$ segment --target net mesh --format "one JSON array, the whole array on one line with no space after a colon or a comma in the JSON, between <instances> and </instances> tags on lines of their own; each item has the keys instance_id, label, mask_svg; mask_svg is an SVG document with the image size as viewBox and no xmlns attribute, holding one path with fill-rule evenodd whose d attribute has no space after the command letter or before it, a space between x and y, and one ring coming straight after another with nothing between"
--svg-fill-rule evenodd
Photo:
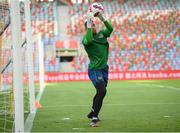
<instances>
[{"instance_id":1,"label":"net mesh","mask_svg":"<svg viewBox=\"0 0 180 133\"><path fill-rule=\"evenodd\" d=\"M0 77L1 82L0 83L0 131L3 132L12 132L14 127L14 118L13 99L13 85L12 78L13 80L12 69L12 47L10 42L11 38L10 23L10 15L9 4L7 0L1 0L0 3L0 68L1 72Z\"/></svg>"},{"instance_id":2,"label":"net mesh","mask_svg":"<svg viewBox=\"0 0 180 133\"><path fill-rule=\"evenodd\" d=\"M14 106L13 77L13 56L11 40L10 19L10 12L8 0L1 0L0 3L0 56L0 68L1 72L0 79L0 126L0 132L13 132L15 123L14 122ZM25 6L23 2L20 2L20 6L21 26L21 34L22 32L21 41L22 41L20 45L21 45L22 57L23 82L24 102L24 116L25 121L30 112L30 106L29 102L30 102L29 96L28 69L28 64L27 47L25 33L26 29L25 28L25 12L24 10ZM39 82L38 78L39 78L38 74L39 70L38 49L38 37L34 36L33 36L32 40L33 44L33 57L34 67L36 78L35 76L36 84L36 94L38 93L39 89Z\"/></svg>"}]
</instances>

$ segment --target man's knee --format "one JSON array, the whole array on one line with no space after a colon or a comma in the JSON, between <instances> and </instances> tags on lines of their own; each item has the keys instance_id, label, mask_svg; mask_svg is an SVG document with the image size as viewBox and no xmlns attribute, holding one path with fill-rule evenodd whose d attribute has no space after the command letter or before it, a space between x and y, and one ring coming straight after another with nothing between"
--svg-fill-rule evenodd
<instances>
[{"instance_id":1,"label":"man's knee","mask_svg":"<svg viewBox=\"0 0 180 133\"><path fill-rule=\"evenodd\" d=\"M104 97L106 94L106 89L105 85L106 85L104 81L103 81L96 83L96 86L95 86L97 90L97 93L102 96Z\"/></svg>"}]
</instances>

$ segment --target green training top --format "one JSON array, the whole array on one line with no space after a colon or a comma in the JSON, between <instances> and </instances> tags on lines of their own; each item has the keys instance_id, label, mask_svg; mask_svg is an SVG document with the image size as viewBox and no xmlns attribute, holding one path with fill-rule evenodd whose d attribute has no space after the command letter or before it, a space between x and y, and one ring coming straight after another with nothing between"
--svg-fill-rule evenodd
<instances>
[{"instance_id":1,"label":"green training top","mask_svg":"<svg viewBox=\"0 0 180 133\"><path fill-rule=\"evenodd\" d=\"M88 68L91 69L95 70L97 69L101 69L107 66L108 57L109 53L109 44L107 40L108 36L109 37L113 30L113 28L110 22L106 21L104 23L106 27L106 29L100 31L96 34L93 36L92 30L91 28L87 28L86 34L83 38L82 42L90 60L90 63Z\"/></svg>"}]
</instances>

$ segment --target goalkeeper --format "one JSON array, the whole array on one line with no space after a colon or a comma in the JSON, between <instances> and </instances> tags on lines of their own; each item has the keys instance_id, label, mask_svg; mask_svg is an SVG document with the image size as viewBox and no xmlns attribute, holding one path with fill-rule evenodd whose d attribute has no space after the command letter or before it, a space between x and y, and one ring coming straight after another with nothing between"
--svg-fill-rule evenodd
<instances>
[{"instance_id":1,"label":"goalkeeper","mask_svg":"<svg viewBox=\"0 0 180 133\"><path fill-rule=\"evenodd\" d=\"M109 68L107 64L109 51L109 44L107 40L107 39L111 34L113 30L113 28L109 21L105 19L101 13L99 13L97 17L103 22L106 28L107 29L101 30L98 33L96 30L95 25L92 20L93 15L89 13L87 15L87 21L85 22L86 34L83 38L82 42L87 53L90 61L90 63L88 67L88 75L93 84L96 89L96 93L93 99L93 103L91 112L86 116L91 119L92 119L90 125L93 127L97 127L100 120L99 120L98 116L103 103L103 100L106 94L106 89L108 82L108 70Z\"/></svg>"}]
</instances>

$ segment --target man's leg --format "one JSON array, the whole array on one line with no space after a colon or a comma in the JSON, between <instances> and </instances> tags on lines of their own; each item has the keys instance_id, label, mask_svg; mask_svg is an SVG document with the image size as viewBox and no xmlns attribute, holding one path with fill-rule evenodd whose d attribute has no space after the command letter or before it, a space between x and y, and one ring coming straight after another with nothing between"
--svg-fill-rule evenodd
<instances>
[{"instance_id":1,"label":"man's leg","mask_svg":"<svg viewBox=\"0 0 180 133\"><path fill-rule=\"evenodd\" d=\"M96 114L96 117L99 112L99 109L100 111L102 105L101 104L106 93L106 84L107 84L104 80L103 69L101 70L91 70L91 68L88 72L89 77L93 84L96 89L96 93L93 99L92 109L90 113L89 112L89 116L93 117L92 116L95 111L95 116Z\"/></svg>"},{"instance_id":2,"label":"man's leg","mask_svg":"<svg viewBox=\"0 0 180 133\"><path fill-rule=\"evenodd\" d=\"M101 109L103 102L103 100L106 94L106 90L104 81L100 81L102 82L98 82L95 87L96 87L96 97L94 99L94 111L92 115L92 117L93 115L92 120L90 125L93 127L95 127L99 126L98 123L99 120L98 115Z\"/></svg>"},{"instance_id":3,"label":"man's leg","mask_svg":"<svg viewBox=\"0 0 180 133\"><path fill-rule=\"evenodd\" d=\"M102 104L103 101L102 101L105 95L106 94L106 89L102 89L105 90L105 92L101 91L100 90L105 87L97 87L100 85L97 85L96 88L96 93L93 99L93 103L91 111L87 116L87 117L92 119L94 117L92 116L97 117L98 117L99 112L101 108ZM99 121L100 121L99 117L98 120ZM96 108L100 107L99 108L99 109ZM96 112L94 111L97 110ZM106 86L106 83L105 84ZM97 89L98 88L100 89ZM103 98L100 98L101 97ZM99 99L101 100L98 100Z\"/></svg>"},{"instance_id":4,"label":"man's leg","mask_svg":"<svg viewBox=\"0 0 180 133\"><path fill-rule=\"evenodd\" d=\"M97 94L96 92L96 94L93 100L93 109L95 116L98 116L100 110L102 106L104 97L105 97L107 91L106 89L108 82L108 76L109 66L105 67L104 69L100 70L98 71L100 71L99 74L96 70L96 75L98 80L99 78L99 82L97 82L95 86ZM99 109L95 109L96 108L97 108ZM95 111L97 110L97 112Z\"/></svg>"},{"instance_id":5,"label":"man's leg","mask_svg":"<svg viewBox=\"0 0 180 133\"><path fill-rule=\"evenodd\" d=\"M96 87L96 96L94 100L94 112L93 117L98 117L98 115L102 106L103 102L103 100L106 94L106 90L105 83L104 81L101 81L97 83L95 87Z\"/></svg>"},{"instance_id":6,"label":"man's leg","mask_svg":"<svg viewBox=\"0 0 180 133\"><path fill-rule=\"evenodd\" d=\"M92 109L93 109L91 113L92 116L94 112L95 117L96 115L97 117L102 106L104 97L105 97L107 91L106 89L108 82L108 77L109 67L107 64L107 67L103 68L105 69L100 70L100 74L98 73L96 74L97 78L104 79L99 81L102 81L100 82L99 83L95 85L96 91L97 92L93 100L93 105ZM99 109L95 109L95 107L97 108ZM97 110L97 112L95 111L93 110ZM97 103L96 101L97 99Z\"/></svg>"},{"instance_id":7,"label":"man's leg","mask_svg":"<svg viewBox=\"0 0 180 133\"><path fill-rule=\"evenodd\" d=\"M98 115L102 106L104 97L106 94L106 83L104 81L102 70L90 70L88 71L89 77L91 80L96 89L96 94L93 99L92 111L88 114L88 118L92 118L91 126L97 126L97 122L99 121Z\"/></svg>"},{"instance_id":8,"label":"man's leg","mask_svg":"<svg viewBox=\"0 0 180 133\"><path fill-rule=\"evenodd\" d=\"M88 71L88 75L90 79L94 86L95 86L96 82L96 75L94 71L94 70L89 69ZM92 119L94 112L95 100L97 95L97 91L95 95L93 98L92 108L91 111L87 116L88 118Z\"/></svg>"}]
</instances>

